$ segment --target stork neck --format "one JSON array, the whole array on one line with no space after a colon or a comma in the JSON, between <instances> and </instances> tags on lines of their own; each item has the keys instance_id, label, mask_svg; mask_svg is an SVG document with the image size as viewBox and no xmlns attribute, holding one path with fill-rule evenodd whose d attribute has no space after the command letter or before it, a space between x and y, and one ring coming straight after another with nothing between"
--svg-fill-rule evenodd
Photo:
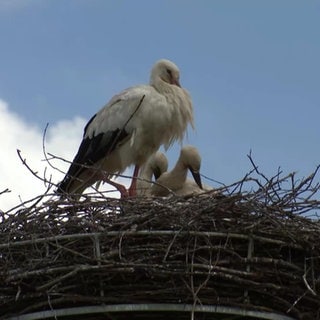
<instances>
[{"instance_id":1,"label":"stork neck","mask_svg":"<svg viewBox=\"0 0 320 320\"><path fill-rule=\"evenodd\" d=\"M140 177L146 180L150 181L152 180L152 176L153 172L151 167L147 165L146 165L142 167L140 173Z\"/></svg>"},{"instance_id":2,"label":"stork neck","mask_svg":"<svg viewBox=\"0 0 320 320\"><path fill-rule=\"evenodd\" d=\"M178 161L174 168L172 170L172 174L175 178L177 184L182 184L186 181L187 177L188 169L181 161Z\"/></svg>"},{"instance_id":3,"label":"stork neck","mask_svg":"<svg viewBox=\"0 0 320 320\"><path fill-rule=\"evenodd\" d=\"M173 93L178 87L174 85L168 83L159 78L157 79L151 79L150 83L159 93L164 95L166 96L169 94Z\"/></svg>"}]
</instances>

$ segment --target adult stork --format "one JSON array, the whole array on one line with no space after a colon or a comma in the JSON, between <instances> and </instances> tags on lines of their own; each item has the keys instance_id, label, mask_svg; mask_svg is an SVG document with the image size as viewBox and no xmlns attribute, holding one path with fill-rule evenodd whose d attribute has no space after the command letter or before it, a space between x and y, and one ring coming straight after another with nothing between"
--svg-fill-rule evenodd
<instances>
[{"instance_id":1,"label":"adult stork","mask_svg":"<svg viewBox=\"0 0 320 320\"><path fill-rule=\"evenodd\" d=\"M155 63L151 71L150 81L149 85L140 85L129 88L116 95L97 113L92 117L85 127L82 141L78 151L65 177L58 187L57 194L70 195L74 198L79 198L85 189L98 181L102 180L115 186L120 192L123 197L136 195L136 178L139 172L139 168L143 165L150 155L158 150L160 146L164 145L166 149L177 140L182 142L189 123L194 129L193 120L193 108L189 93L181 87L179 81L180 73L178 67L171 61L163 59ZM121 173L131 165L135 165L132 182L128 192L125 187L111 180L114 175Z\"/></svg>"},{"instance_id":2,"label":"adult stork","mask_svg":"<svg viewBox=\"0 0 320 320\"><path fill-rule=\"evenodd\" d=\"M150 191L151 195L158 196L166 196L170 194L170 191L175 193L177 195L186 195L197 194L202 193L206 191L213 190L213 188L208 186L203 186L200 175L201 158L199 153L197 149L193 146L189 145L182 147L179 158L174 168L170 172L165 172L156 180L156 184L153 184ZM187 177L188 171L192 173L194 180Z\"/></svg>"}]
</instances>

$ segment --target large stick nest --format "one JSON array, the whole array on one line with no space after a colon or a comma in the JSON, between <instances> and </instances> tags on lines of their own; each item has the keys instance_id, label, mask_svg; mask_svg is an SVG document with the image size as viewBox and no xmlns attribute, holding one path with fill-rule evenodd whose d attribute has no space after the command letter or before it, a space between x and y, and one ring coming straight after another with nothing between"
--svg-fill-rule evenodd
<instances>
[{"instance_id":1,"label":"large stick nest","mask_svg":"<svg viewBox=\"0 0 320 320\"><path fill-rule=\"evenodd\" d=\"M193 197L178 198L174 196L163 199L118 199L101 197L96 195L78 203L55 201L23 207L3 215L0 229L0 319L47 310L69 310L74 307L115 305L182 304L196 306L221 306L264 313L274 313L296 319L320 319L320 223L315 218L320 202L312 199L317 191L312 185L314 174L299 183L294 182L294 174L281 179L277 176L262 185L258 180L246 179L216 192ZM101 315L101 319L127 319L129 314L118 312L111 315ZM243 192L244 182L258 184L258 188L249 192ZM129 315L132 319L150 318L150 313L141 312ZM164 318L164 312L153 312L152 318ZM177 319L177 313L165 313L165 318ZM100 319L97 314L91 316L87 314L85 319ZM190 317L181 313L178 318ZM290 188L284 188L283 184L290 184ZM83 319L79 316L67 319Z\"/></svg>"}]
</instances>

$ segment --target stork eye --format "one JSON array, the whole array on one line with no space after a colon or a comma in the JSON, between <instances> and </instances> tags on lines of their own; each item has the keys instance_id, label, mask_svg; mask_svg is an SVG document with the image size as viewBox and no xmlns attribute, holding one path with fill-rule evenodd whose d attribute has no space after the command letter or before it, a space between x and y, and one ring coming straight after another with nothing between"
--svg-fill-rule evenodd
<instances>
[{"instance_id":1,"label":"stork eye","mask_svg":"<svg viewBox=\"0 0 320 320\"><path fill-rule=\"evenodd\" d=\"M166 70L169 76L172 77L172 71L169 69Z\"/></svg>"}]
</instances>

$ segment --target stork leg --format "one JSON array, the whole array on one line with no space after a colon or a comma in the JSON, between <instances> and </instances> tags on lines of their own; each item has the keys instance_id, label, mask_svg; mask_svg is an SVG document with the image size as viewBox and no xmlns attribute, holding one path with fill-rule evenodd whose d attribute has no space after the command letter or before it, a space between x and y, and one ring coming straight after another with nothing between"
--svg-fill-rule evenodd
<instances>
[{"instance_id":1,"label":"stork leg","mask_svg":"<svg viewBox=\"0 0 320 320\"><path fill-rule=\"evenodd\" d=\"M104 176L103 181L113 186L120 192L121 198L127 198L129 195L127 190L124 185L117 183L116 182L109 179L105 177Z\"/></svg>"},{"instance_id":2,"label":"stork leg","mask_svg":"<svg viewBox=\"0 0 320 320\"><path fill-rule=\"evenodd\" d=\"M136 196L137 195L136 190L137 177L139 172L140 167L137 164L134 169L134 171L132 181L130 186L128 190L129 196L132 197Z\"/></svg>"}]
</instances>

